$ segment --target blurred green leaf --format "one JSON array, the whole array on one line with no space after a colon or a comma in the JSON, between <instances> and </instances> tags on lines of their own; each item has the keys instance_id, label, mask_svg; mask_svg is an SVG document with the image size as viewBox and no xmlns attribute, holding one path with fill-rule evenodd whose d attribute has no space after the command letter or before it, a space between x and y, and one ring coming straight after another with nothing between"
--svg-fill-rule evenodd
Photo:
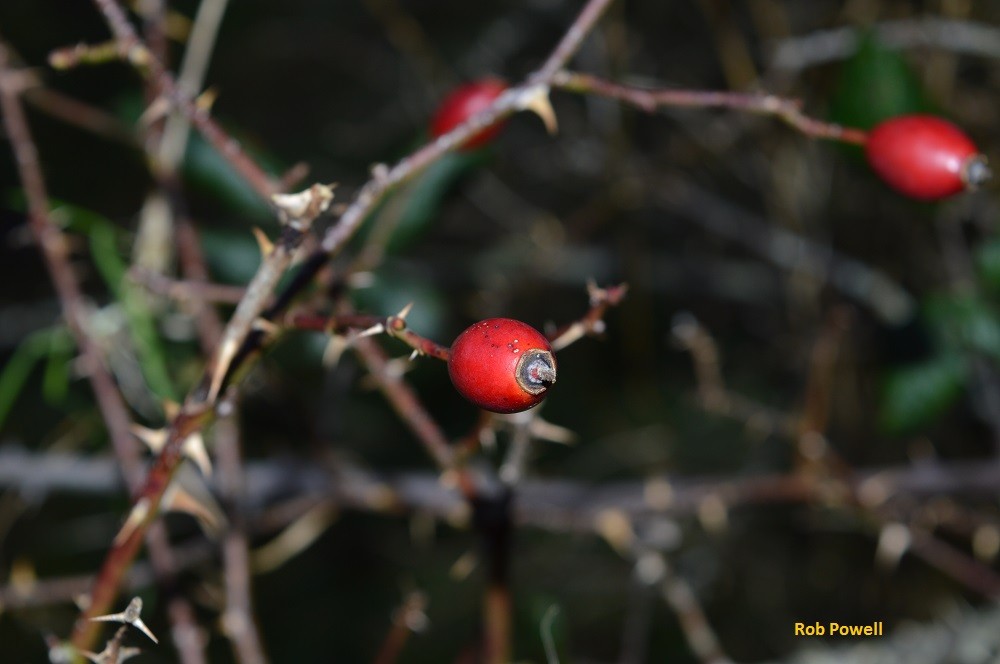
<instances>
[{"instance_id":1,"label":"blurred green leaf","mask_svg":"<svg viewBox=\"0 0 1000 664\"><path fill-rule=\"evenodd\" d=\"M474 172L491 159L492 151L488 148L467 152L450 153L430 166L418 178L397 190L391 198L380 207L362 229L363 241L381 243L389 253L398 253L411 245L421 237L441 215L441 209L449 194L460 179Z\"/></svg>"},{"instance_id":2,"label":"blurred green leaf","mask_svg":"<svg viewBox=\"0 0 1000 664\"><path fill-rule=\"evenodd\" d=\"M461 178L479 169L490 157L490 151L486 149L469 152L459 152L448 154L425 171L406 192L405 198L406 206L388 246L390 252L403 249L424 233L433 222L440 217L441 207L449 192Z\"/></svg>"},{"instance_id":3,"label":"blurred green leaf","mask_svg":"<svg viewBox=\"0 0 1000 664\"><path fill-rule=\"evenodd\" d=\"M1000 293L1000 239L992 239L982 244L976 249L975 256L975 261L978 274L981 279L992 291Z\"/></svg>"},{"instance_id":4,"label":"blurred green leaf","mask_svg":"<svg viewBox=\"0 0 1000 664\"><path fill-rule=\"evenodd\" d=\"M0 429L22 390L35 364L52 353L54 349L71 348L68 334L64 328L57 328L37 331L24 338L0 371ZM49 386L56 393L65 393L66 386ZM68 382L68 372L66 378Z\"/></svg>"},{"instance_id":5,"label":"blurred green leaf","mask_svg":"<svg viewBox=\"0 0 1000 664\"><path fill-rule=\"evenodd\" d=\"M920 82L903 57L896 51L882 45L871 32L860 35L859 46L855 54L844 63L830 104L830 116L833 121L848 126L867 129L884 120L897 115L929 110Z\"/></svg>"},{"instance_id":6,"label":"blurred green leaf","mask_svg":"<svg viewBox=\"0 0 1000 664\"><path fill-rule=\"evenodd\" d=\"M975 293L937 295L927 298L924 308L925 315L940 343L949 352L972 351L983 354L1000 362L1000 320L994 307L987 301Z\"/></svg>"},{"instance_id":7,"label":"blurred green leaf","mask_svg":"<svg viewBox=\"0 0 1000 664\"><path fill-rule=\"evenodd\" d=\"M182 169L185 179L196 189L219 200L236 212L258 223L275 220L271 209L246 181L216 150L197 134L193 133L188 144ZM271 172L281 172L281 168L273 168L273 160L244 147L258 164L272 164L264 167Z\"/></svg>"},{"instance_id":8,"label":"blurred green leaf","mask_svg":"<svg viewBox=\"0 0 1000 664\"><path fill-rule=\"evenodd\" d=\"M60 405L64 400L70 383L70 364L74 347L74 343L68 331L64 328L56 328L49 336L49 346L42 388L42 394L47 403L51 405Z\"/></svg>"},{"instance_id":9,"label":"blurred green leaf","mask_svg":"<svg viewBox=\"0 0 1000 664\"><path fill-rule=\"evenodd\" d=\"M966 377L966 362L960 355L944 354L922 362L893 370L887 377L884 386L880 417L883 428L892 433L899 434L915 430L930 423L941 415L958 399L964 388Z\"/></svg>"},{"instance_id":10,"label":"blurred green leaf","mask_svg":"<svg viewBox=\"0 0 1000 664\"><path fill-rule=\"evenodd\" d=\"M92 258L96 267L114 298L121 304L128 320L129 333L140 361L142 373L150 390L160 399L177 399L167 366L166 356L156 326L154 315L150 309L145 294L128 277L128 265L121 257L119 251L120 240L124 234L111 221L96 213L70 204L60 203L54 212L56 216L67 228L88 235Z\"/></svg>"},{"instance_id":11,"label":"blurred green leaf","mask_svg":"<svg viewBox=\"0 0 1000 664\"><path fill-rule=\"evenodd\" d=\"M247 231L236 232L205 229L201 234L202 245L210 271L217 282L238 285L245 285L252 279L260 265L261 259L260 249L252 234Z\"/></svg>"},{"instance_id":12,"label":"blurred green leaf","mask_svg":"<svg viewBox=\"0 0 1000 664\"><path fill-rule=\"evenodd\" d=\"M236 212L258 223L275 220L269 207L216 150L204 140L198 132L191 131L181 170L186 181L195 189L222 202ZM271 174L280 173L285 170L277 159L249 145L249 141L240 135L239 131L226 127L227 131L240 142L240 147ZM142 96L138 94L129 94L122 97L117 104L117 114L130 124L138 123L146 107Z\"/></svg>"},{"instance_id":13,"label":"blurred green leaf","mask_svg":"<svg viewBox=\"0 0 1000 664\"><path fill-rule=\"evenodd\" d=\"M441 337L445 331L448 306L434 285L420 274L386 263L376 273L372 273L372 282L364 287L355 288L352 294L356 307L361 311L380 316L396 314L410 302L414 305L407 319L408 326L420 335L441 343L449 342Z\"/></svg>"}]
</instances>

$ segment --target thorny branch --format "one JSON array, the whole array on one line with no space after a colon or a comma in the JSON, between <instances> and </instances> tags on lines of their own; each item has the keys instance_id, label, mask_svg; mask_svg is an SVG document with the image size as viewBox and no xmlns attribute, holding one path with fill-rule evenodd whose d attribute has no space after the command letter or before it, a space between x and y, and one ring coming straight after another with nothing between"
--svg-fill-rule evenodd
<instances>
[{"instance_id":1,"label":"thorny branch","mask_svg":"<svg viewBox=\"0 0 1000 664\"><path fill-rule=\"evenodd\" d=\"M107 609L158 509L160 499L179 461L184 440L216 416L215 411L227 387L236 385L250 345L269 342L275 326L338 331L379 327L421 353L447 360L447 349L408 330L403 314L389 319L333 317L322 320L295 313L280 319L285 308L327 260L340 251L387 194L482 129L519 110L534 110L548 123L554 122L548 100L550 86L618 99L649 112L661 107L725 108L773 116L809 136L862 144L865 132L826 123L804 115L798 102L767 95L679 90L646 90L563 70L611 1L590 0L546 62L521 85L510 88L493 105L447 135L413 153L392 167L378 165L290 285L274 299L276 283L288 268L311 222L328 208L332 193L320 184L295 197L271 199L280 186L238 148L191 96L196 90L183 90L165 68L162 39L142 41L116 0L95 0L116 37L108 47L146 73L152 89L190 121L282 216L286 228L246 291L222 293L239 301L237 309L215 347L203 379L170 425L168 442L142 485L136 454L128 433L128 412L83 327L82 298L70 272L58 232L46 218L48 206L35 154L17 98L24 84L6 66L0 45L0 82L5 122L21 167L34 232L46 258L70 325L90 366L90 378L136 500L130 519L114 544L92 589L91 605L75 628L74 643L85 647L94 637L86 618ZM661 518L689 500L693 511L710 499L727 506L773 501L827 502L830 498L863 504L873 495L884 497L887 476L859 474L851 477L822 478L793 475L732 481L713 487L693 487L689 494L665 480L657 480L658 491L634 487L582 516L576 501L595 492L587 487L546 485L541 513L530 514L537 505L528 502L528 522L600 532L608 509L624 512L630 518ZM355 347L391 403L424 444L441 469L451 471L461 465L446 438L404 382L387 370L387 357L370 339L358 338ZM937 540L915 533L909 544L915 552L971 587L975 585L991 596L1000 593L996 575L975 567ZM504 578L489 589L487 608L487 639L500 641L486 648L487 659L500 662L510 657L509 590ZM591 312L578 322L553 334L557 349L586 334L600 334L604 311L623 297L624 288L602 290L591 287ZM392 478L372 480L379 486L392 488L392 509L412 508L423 500L454 506L458 497L427 477L419 495L406 496L407 486L394 487ZM703 402L733 413L742 401L723 387L716 356L702 387ZM250 613L245 560L226 565L239 576L227 582L231 607L244 620ZM667 579L663 594L684 621L698 614L684 598L684 586ZM228 452L235 455L226 496L241 504L239 450L233 439ZM204 301L220 294L198 278L178 283L187 295ZM825 421L825 404L812 400L809 404L809 432L818 433ZM473 479L459 468L456 476L465 501L480 498ZM706 662L723 658L716 642L700 648L686 625L692 647ZM351 484L333 485L347 504L371 507L362 495L350 496ZM247 552L245 538L226 554L231 562ZM240 659L255 662L262 651L258 643ZM529 481L517 483L517 491L530 495L534 487ZM709 347L689 336L692 353ZM573 496L561 511L552 509L566 494ZM503 517L523 522L526 514L516 511ZM150 280L165 291L178 286ZM178 144L164 141L164 155ZM176 165L176 153L163 164Z\"/></svg>"},{"instance_id":2,"label":"thorny branch","mask_svg":"<svg viewBox=\"0 0 1000 664\"><path fill-rule=\"evenodd\" d=\"M472 520L481 536L490 571L483 603L483 624L482 651L484 660L492 664L503 664L510 660L513 634L510 580L513 522L513 500L521 470L509 471L516 464L506 463L500 471L504 484L478 476L456 462L456 456L440 428L423 406L417 395L399 376L389 372L386 355L370 338L359 338L354 341L355 349L369 373L392 406L445 473L442 479L457 488L471 509ZM588 287L591 309L579 320L554 335L553 347L562 348L586 334L593 334L603 330L603 317L609 307L618 305L628 289L623 285L601 290L591 283ZM517 424L512 450L521 452L517 456L523 459L531 434L530 424L522 420ZM401 337L406 332L404 312L370 328ZM439 355L426 347L436 345L420 337L405 339L416 351L447 359L449 349L441 348ZM533 421L536 416L533 411L519 415Z\"/></svg>"},{"instance_id":3,"label":"thorny branch","mask_svg":"<svg viewBox=\"0 0 1000 664\"><path fill-rule=\"evenodd\" d=\"M864 144L867 132L821 121L803 114L800 102L772 95L716 91L659 89L653 90L624 85L577 72L558 71L551 81L557 87L573 92L599 95L621 100L647 112L652 112L663 107L684 108L722 108L776 117L804 134L812 137L857 144Z\"/></svg>"},{"instance_id":4,"label":"thorny branch","mask_svg":"<svg viewBox=\"0 0 1000 664\"><path fill-rule=\"evenodd\" d=\"M778 416L723 387L714 338L692 317L684 317L675 327L675 334L694 358L702 406L721 415L749 422L764 417L773 423L770 429L795 442L801 466L790 477L799 477L808 484L828 489L827 499L854 513L861 520L875 525L880 531L880 550L891 566L906 552L910 551L970 590L989 598L1000 596L1000 574L917 524L905 525L895 522L897 517L887 502L897 492L882 482L887 478L878 474L862 481L859 477L860 472L851 468L826 441L824 432L831 393L829 388L835 355L849 320L846 311L834 311L813 349L805 412L801 417Z\"/></svg>"},{"instance_id":5,"label":"thorny branch","mask_svg":"<svg viewBox=\"0 0 1000 664\"><path fill-rule=\"evenodd\" d=\"M160 502L184 453L184 442L213 418L215 405L233 358L268 300L275 285L288 266L297 247L312 221L327 208L332 198L332 190L321 185L315 185L308 190L292 196L276 196L275 201L285 218L285 229L280 241L265 258L224 331L223 336L199 386L189 395L169 427L167 439L136 499L126 525L116 538L95 581L89 606L76 623L73 640L77 647L86 648L94 637L94 630L89 620L91 614L104 612L115 596L123 574L136 554L144 532L156 517Z\"/></svg>"},{"instance_id":6,"label":"thorny branch","mask_svg":"<svg viewBox=\"0 0 1000 664\"><path fill-rule=\"evenodd\" d=\"M70 264L66 239L51 220L49 202L36 150L19 100L18 74L9 68L6 46L0 42L0 93L5 127L15 152L28 202L30 226L43 255L57 291L68 326L73 333L87 367L87 374L96 395L98 404L109 430L114 450L131 491L135 493L141 485L143 473L139 453L131 432L131 418L119 391L105 365L102 352L87 331L87 312L82 291ZM154 567L161 578L172 578L176 567L166 530L161 524L137 535L136 545L144 535L148 543ZM189 635L193 621L191 607L178 597L168 600L169 610L177 625ZM183 661L192 664L204 661L199 647L186 647L182 642L178 649ZM190 637L183 641L195 643ZM91 626L96 635L97 626Z\"/></svg>"},{"instance_id":7,"label":"thorny branch","mask_svg":"<svg viewBox=\"0 0 1000 664\"><path fill-rule=\"evenodd\" d=\"M141 70L147 71L151 82L158 94L183 114L207 141L213 145L265 201L270 202L270 196L280 190L268 175L242 150L237 142L226 134L210 117L205 109L201 108L179 89L173 77L153 55L136 32L120 4L115 0L94 0L112 31L120 56Z\"/></svg>"},{"instance_id":8,"label":"thorny branch","mask_svg":"<svg viewBox=\"0 0 1000 664\"><path fill-rule=\"evenodd\" d=\"M73 642L79 649L88 646L96 636L88 617L105 610L113 600L125 570L136 554L142 537L158 512L159 503L182 456L183 442L213 418L215 405L244 342L267 303L269 297L311 222L329 206L330 189L317 185L295 199L273 200L287 225L280 241L266 257L233 315L197 389L190 394L169 427L167 441L141 489L123 532L117 537L94 583L89 606L74 627ZM370 181L359 192L323 240L321 247L326 256L336 253L353 234L367 216L391 189L407 180L482 129L517 110L533 108L549 123L548 85L555 72L567 63L611 0L591 0L546 63L523 87L510 89L491 106L445 136L417 151L390 169L377 166ZM276 189L270 178L176 85L173 78L139 38L121 6L114 0L94 0L113 32L121 57L147 72L156 90L186 117L266 200ZM291 285L300 289L312 276L307 269L318 270L324 261L315 258L308 260L299 277ZM292 299L287 292L278 300L285 304Z\"/></svg>"},{"instance_id":9,"label":"thorny branch","mask_svg":"<svg viewBox=\"0 0 1000 664\"><path fill-rule=\"evenodd\" d=\"M359 338L355 341L354 346L360 359L398 415L414 433L441 470L449 470L455 468L454 455L444 433L422 405L414 391L389 369L387 356L372 339Z\"/></svg>"},{"instance_id":10,"label":"thorny branch","mask_svg":"<svg viewBox=\"0 0 1000 664\"><path fill-rule=\"evenodd\" d=\"M428 601L426 595L419 591L413 591L406 596L400 606L393 612L392 625L372 663L375 664L394 664L398 659L409 637L413 633L422 631L427 627L428 621L425 611Z\"/></svg>"},{"instance_id":11,"label":"thorny branch","mask_svg":"<svg viewBox=\"0 0 1000 664\"><path fill-rule=\"evenodd\" d=\"M727 477L684 478L665 476L595 485L579 481L525 478L518 485L518 500L512 513L516 525L563 533L604 534L608 514L617 513L630 523L697 517L707 501L734 510L774 504L814 504L832 506L853 492L863 504L905 512L929 497L987 499L994 495L1000 476L999 466L969 461L859 469L847 480L780 474L737 478ZM442 482L436 472L377 473L340 459L327 469L315 463L267 460L246 463L246 486L238 506L246 515L249 533L277 527L267 515L273 506L297 502L303 505L286 518L291 519L321 501L331 501L335 507L392 515L423 512L450 524L468 524L469 511L464 498ZM33 454L11 445L0 451L0 488L16 490L37 500L50 493L110 495L124 491L113 460L67 455ZM0 599L8 608L63 601L84 590L86 579L60 580L35 581L31 591L6 587L0 591ZM176 551L178 570L202 562L212 551L201 545L189 545ZM146 585L154 580L139 566L131 573L135 583ZM218 474L211 481L216 494L222 493Z\"/></svg>"},{"instance_id":12,"label":"thorny branch","mask_svg":"<svg viewBox=\"0 0 1000 664\"><path fill-rule=\"evenodd\" d=\"M66 239L51 219L49 201L37 152L19 99L22 79L17 71L10 69L6 44L0 43L0 102L2 106L4 127L15 155L28 205L29 225L35 240L43 255L61 304L66 322L77 343L100 409L107 425L115 451L121 461L130 486L137 487L141 481L138 447L131 434L128 410L104 364L100 349L87 333L87 311L82 291L70 264Z\"/></svg>"}]
</instances>

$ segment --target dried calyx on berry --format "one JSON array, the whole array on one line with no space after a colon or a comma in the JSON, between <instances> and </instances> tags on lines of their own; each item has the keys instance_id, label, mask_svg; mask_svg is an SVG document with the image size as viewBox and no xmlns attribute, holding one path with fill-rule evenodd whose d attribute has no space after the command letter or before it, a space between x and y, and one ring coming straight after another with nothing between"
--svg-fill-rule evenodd
<instances>
[{"instance_id":1,"label":"dried calyx on berry","mask_svg":"<svg viewBox=\"0 0 1000 664\"><path fill-rule=\"evenodd\" d=\"M985 156L980 154L974 143L954 124L933 115L916 114L896 117L882 122L869 132L865 146L867 160L878 176L897 191L912 198L927 201L939 200L967 190L973 190L990 179L991 173Z\"/></svg>"},{"instance_id":2,"label":"dried calyx on berry","mask_svg":"<svg viewBox=\"0 0 1000 664\"><path fill-rule=\"evenodd\" d=\"M467 399L479 407L493 412L508 413L523 411L536 405L544 399L550 386L557 381L556 362L549 343L544 335L525 323L507 318L492 318L475 323L460 334L452 345L448 365L449 375L457 390Z\"/></svg>"},{"instance_id":3,"label":"dried calyx on berry","mask_svg":"<svg viewBox=\"0 0 1000 664\"><path fill-rule=\"evenodd\" d=\"M550 350L531 349L522 354L515 369L515 378L520 388L532 395L541 394L556 382L556 372L554 358Z\"/></svg>"}]
</instances>

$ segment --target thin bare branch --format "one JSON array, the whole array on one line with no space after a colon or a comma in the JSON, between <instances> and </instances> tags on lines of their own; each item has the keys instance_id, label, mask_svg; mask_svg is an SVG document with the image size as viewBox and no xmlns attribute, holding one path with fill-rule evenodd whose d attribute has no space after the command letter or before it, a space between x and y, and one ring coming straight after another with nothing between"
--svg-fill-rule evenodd
<instances>
[{"instance_id":1,"label":"thin bare branch","mask_svg":"<svg viewBox=\"0 0 1000 664\"><path fill-rule=\"evenodd\" d=\"M214 427L216 451L220 477L219 483L230 526L224 537L222 554L223 560L226 601L222 622L224 632L231 641L236 659L241 664L263 664L267 661L260 634L255 621L251 586L248 539L246 533L246 517L243 510L243 495L246 489L239 435L235 413L230 413L227 417L219 419Z\"/></svg>"},{"instance_id":2,"label":"thin bare branch","mask_svg":"<svg viewBox=\"0 0 1000 664\"><path fill-rule=\"evenodd\" d=\"M661 590L663 598L676 614L690 649L705 664L731 664L732 660L725 655L718 638L706 616L696 595L687 582L676 574L662 557L652 553L662 564L662 581Z\"/></svg>"},{"instance_id":3,"label":"thin bare branch","mask_svg":"<svg viewBox=\"0 0 1000 664\"><path fill-rule=\"evenodd\" d=\"M64 236L51 218L49 200L36 148L20 100L21 89L17 73L8 66L9 59L6 45L0 42L0 102L3 112L3 124L15 155L28 206L29 225L36 243L41 251L61 304L65 320L77 343L89 379L117 454L122 461L123 469L130 486L137 489L142 480L138 446L131 435L131 421L127 407L105 366L100 348L87 334L87 309L81 289L69 261L69 248Z\"/></svg>"},{"instance_id":4,"label":"thin bare branch","mask_svg":"<svg viewBox=\"0 0 1000 664\"><path fill-rule=\"evenodd\" d=\"M181 94L189 98L195 97L202 86L218 31L229 0L202 0L199 6L183 57L176 85ZM182 112L174 112L168 117L157 152L161 167L168 172L175 171L183 158L190 130L190 121Z\"/></svg>"},{"instance_id":5,"label":"thin bare branch","mask_svg":"<svg viewBox=\"0 0 1000 664\"><path fill-rule=\"evenodd\" d=\"M355 339L353 347L367 370L399 416L410 428L441 470L453 469L455 465L454 454L444 433L422 405L417 396L409 386L389 369L388 359L384 352L373 340L366 338Z\"/></svg>"},{"instance_id":6,"label":"thin bare branch","mask_svg":"<svg viewBox=\"0 0 1000 664\"><path fill-rule=\"evenodd\" d=\"M425 611L427 604L427 598L425 594L419 591L413 591L406 596L400 607L393 612L392 625L378 652L373 660L373 664L394 664L398 659L407 641L412 633L424 631L429 623Z\"/></svg>"},{"instance_id":7,"label":"thin bare branch","mask_svg":"<svg viewBox=\"0 0 1000 664\"><path fill-rule=\"evenodd\" d=\"M184 441L213 418L216 401L228 376L233 360L267 302L275 285L289 264L297 247L312 221L327 208L332 198L331 189L316 184L309 190L275 200L285 220L285 231L272 252L265 258L231 319L198 387L190 394L169 427L166 442L137 494L126 528L114 541L95 580L90 603L74 627L73 644L83 650L94 641L95 632L87 617L105 611L113 601L124 574L137 552L146 530L158 514L160 502L183 456Z\"/></svg>"},{"instance_id":8,"label":"thin bare branch","mask_svg":"<svg viewBox=\"0 0 1000 664\"><path fill-rule=\"evenodd\" d=\"M757 216L723 199L679 174L655 183L658 203L668 209L681 213L681 218L701 226L713 233L738 243L782 269L802 271L863 304L882 320L891 325L902 325L916 313L917 305L915 297L884 272L811 239L784 229L776 228Z\"/></svg>"},{"instance_id":9,"label":"thin bare branch","mask_svg":"<svg viewBox=\"0 0 1000 664\"><path fill-rule=\"evenodd\" d=\"M279 190L268 174L243 152L238 143L233 139L212 120L206 111L200 108L179 88L171 75L149 50L139 37L120 4L115 0L94 0L95 4L104 16L115 37L121 57L147 71L157 93L184 114L187 119L218 151L254 189L263 200L270 203L270 196Z\"/></svg>"},{"instance_id":10,"label":"thin bare branch","mask_svg":"<svg viewBox=\"0 0 1000 664\"><path fill-rule=\"evenodd\" d=\"M856 144L864 144L868 135L862 130L825 122L808 116L802 112L800 102L772 95L709 90L647 89L620 84L582 73L560 71L551 79L555 86L571 92L599 95L623 101L647 112L652 112L659 108L724 108L736 111L776 117L807 136Z\"/></svg>"},{"instance_id":11,"label":"thin bare branch","mask_svg":"<svg viewBox=\"0 0 1000 664\"><path fill-rule=\"evenodd\" d=\"M921 16L879 23L871 27L875 35L884 45L896 48L908 48L931 47L959 53L991 58L1000 58L1000 30L995 26L966 20L952 19L935 16ZM854 54L862 39L863 31L853 26L815 32L797 37L786 38L773 45L770 66L776 69L792 72L847 58Z\"/></svg>"}]
</instances>

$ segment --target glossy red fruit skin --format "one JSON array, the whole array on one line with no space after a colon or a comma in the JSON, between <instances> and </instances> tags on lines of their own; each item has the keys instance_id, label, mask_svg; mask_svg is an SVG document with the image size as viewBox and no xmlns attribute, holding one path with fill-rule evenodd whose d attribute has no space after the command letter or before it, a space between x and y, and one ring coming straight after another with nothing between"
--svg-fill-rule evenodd
<instances>
[{"instance_id":1,"label":"glossy red fruit skin","mask_svg":"<svg viewBox=\"0 0 1000 664\"><path fill-rule=\"evenodd\" d=\"M487 107L506 90L506 85L501 79L489 78L464 84L455 89L441 102L431 120L430 131L433 137L437 138L447 133L469 118ZM501 122L474 135L462 145L462 149L468 150L481 147L493 140L503 127Z\"/></svg>"},{"instance_id":2,"label":"glossy red fruit skin","mask_svg":"<svg viewBox=\"0 0 1000 664\"><path fill-rule=\"evenodd\" d=\"M490 318L475 323L460 334L452 344L448 368L450 377L455 387L466 399L483 409L499 413L510 413L523 411L540 403L546 395L549 385L555 381L555 360L549 342L543 334L523 322L507 318ZM550 379L530 385L524 384L526 361L539 363L552 369Z\"/></svg>"},{"instance_id":3,"label":"glossy red fruit skin","mask_svg":"<svg viewBox=\"0 0 1000 664\"><path fill-rule=\"evenodd\" d=\"M932 115L915 114L892 118L879 124L869 132L866 144L866 156L871 167L886 183L899 192L916 200L931 201L941 199L961 192L979 182L969 182L970 166L981 158L975 145L959 128L947 121Z\"/></svg>"}]
</instances>

